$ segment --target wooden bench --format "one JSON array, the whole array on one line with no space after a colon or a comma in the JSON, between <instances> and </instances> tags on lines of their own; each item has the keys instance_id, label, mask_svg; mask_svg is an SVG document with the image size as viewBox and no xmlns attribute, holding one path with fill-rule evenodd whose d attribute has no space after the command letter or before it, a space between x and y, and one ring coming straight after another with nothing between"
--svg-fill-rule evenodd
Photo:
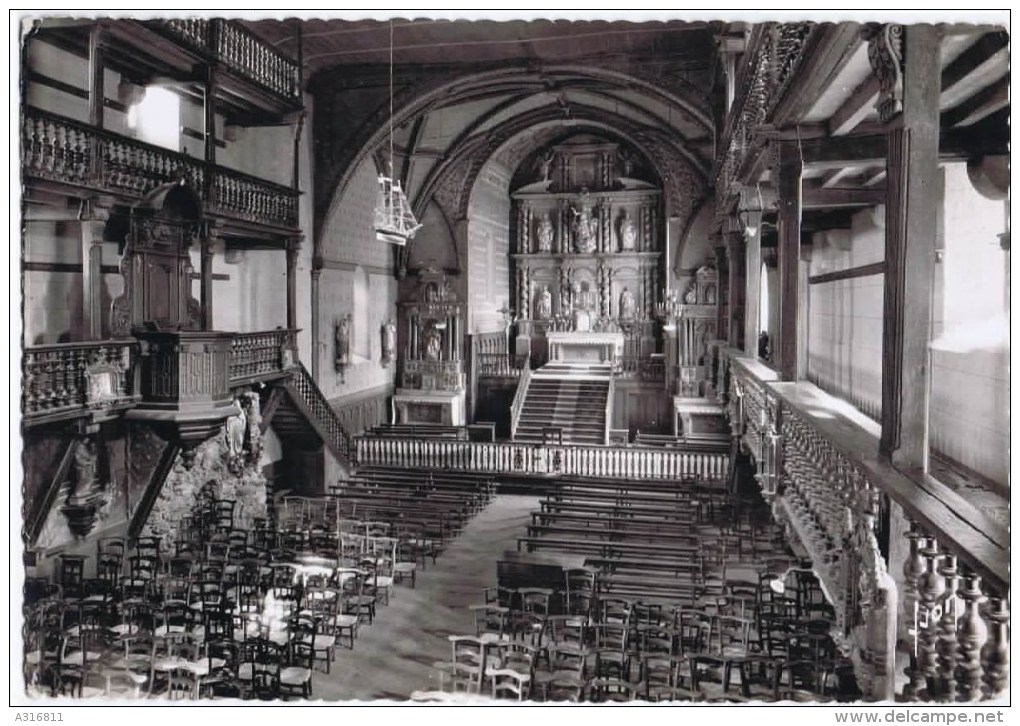
<instances>
[{"instance_id":1,"label":"wooden bench","mask_svg":"<svg viewBox=\"0 0 1020 726\"><path fill-rule=\"evenodd\" d=\"M603 528L560 525L542 525L530 524L527 529L527 538L552 537L591 540L603 542L626 543L646 541L650 543L670 544L697 549L701 546L700 538L696 534L628 529L624 527Z\"/></svg>"},{"instance_id":2,"label":"wooden bench","mask_svg":"<svg viewBox=\"0 0 1020 726\"><path fill-rule=\"evenodd\" d=\"M571 524L582 525L594 529L625 527L641 531L656 532L676 532L681 528L686 528L691 532L696 525L695 517L685 518L681 512L677 517L670 519L655 517L617 516L614 512L601 512L593 514L585 511L577 512L531 512L532 524L538 525Z\"/></svg>"}]
</instances>

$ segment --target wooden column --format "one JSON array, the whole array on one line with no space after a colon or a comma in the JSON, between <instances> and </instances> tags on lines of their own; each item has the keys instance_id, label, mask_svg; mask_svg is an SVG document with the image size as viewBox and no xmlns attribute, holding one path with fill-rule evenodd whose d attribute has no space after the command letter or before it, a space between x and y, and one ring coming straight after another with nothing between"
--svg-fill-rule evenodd
<instances>
[{"instance_id":1,"label":"wooden column","mask_svg":"<svg viewBox=\"0 0 1020 726\"><path fill-rule=\"evenodd\" d=\"M201 240L200 263L200 302L202 309L202 330L214 330L213 315L212 266L213 254L213 241L219 235L220 226L210 219L206 224L204 233Z\"/></svg>"},{"instance_id":2,"label":"wooden column","mask_svg":"<svg viewBox=\"0 0 1020 726\"><path fill-rule=\"evenodd\" d=\"M105 26L101 23L96 23L91 29L89 37L89 56L88 63L89 85L89 124L94 127L100 129L104 127L105 85L105 69L104 56Z\"/></svg>"},{"instance_id":3,"label":"wooden column","mask_svg":"<svg viewBox=\"0 0 1020 726\"><path fill-rule=\"evenodd\" d=\"M929 345L931 334L932 291L937 237L937 210L942 201L938 193L939 107L940 83L940 33L934 26L914 25L898 30L885 28L870 42L895 49L890 40L905 35L906 53L900 47L900 57L906 61L902 66L902 114L896 117L895 88L878 96L882 116L893 116L888 136L886 230L884 291L881 454L908 468L927 467L927 406L929 387ZM900 64L895 53L888 56L877 53L873 63Z\"/></svg>"},{"instance_id":4,"label":"wooden column","mask_svg":"<svg viewBox=\"0 0 1020 726\"><path fill-rule=\"evenodd\" d=\"M312 346L311 374L314 379L318 381L320 348L319 334L320 330L320 314L319 291L320 280L322 271L321 266L321 258L315 258L313 262L311 273L311 312Z\"/></svg>"},{"instance_id":5,"label":"wooden column","mask_svg":"<svg viewBox=\"0 0 1020 726\"><path fill-rule=\"evenodd\" d=\"M286 254L286 326L291 329L297 329L297 302L296 298L297 268L298 256L302 238L298 236L287 239Z\"/></svg>"},{"instance_id":6,"label":"wooden column","mask_svg":"<svg viewBox=\"0 0 1020 726\"><path fill-rule=\"evenodd\" d=\"M759 330L761 275L761 221L762 213L760 209L741 212L745 247L745 278L746 278L744 351L749 357L757 358L757 341Z\"/></svg>"},{"instance_id":7,"label":"wooden column","mask_svg":"<svg viewBox=\"0 0 1020 726\"><path fill-rule=\"evenodd\" d=\"M216 164L215 100L217 83L216 70L211 66L205 66L205 84L204 89L205 93L204 114L204 159L211 164Z\"/></svg>"},{"instance_id":8,"label":"wooden column","mask_svg":"<svg viewBox=\"0 0 1020 726\"><path fill-rule=\"evenodd\" d=\"M104 338L102 322L103 317L102 302L102 275L101 271L103 235L112 205L111 201L84 200L82 204L80 219L80 237L82 257L82 289L83 293L82 324L82 335L85 340L99 340Z\"/></svg>"},{"instance_id":9,"label":"wooden column","mask_svg":"<svg viewBox=\"0 0 1020 726\"><path fill-rule=\"evenodd\" d=\"M728 307L729 303L729 281L730 273L727 249L721 235L714 234L710 237L713 247L717 277L718 290L716 296L716 337L720 339L728 339L729 321ZM726 295L721 294L724 288L728 291Z\"/></svg>"},{"instance_id":10,"label":"wooden column","mask_svg":"<svg viewBox=\"0 0 1020 726\"><path fill-rule=\"evenodd\" d=\"M798 365L798 328L800 287L799 280L801 232L802 162L797 145L783 144L780 148L780 160L778 172L778 214L780 299L779 304L779 363L781 379L785 381L796 381L801 375Z\"/></svg>"},{"instance_id":11,"label":"wooden column","mask_svg":"<svg viewBox=\"0 0 1020 726\"><path fill-rule=\"evenodd\" d=\"M727 250L728 270L728 342L730 347L743 349L745 337L745 321L744 317L745 301L745 291L747 283L746 257L747 253L744 235L739 232L729 232L724 235Z\"/></svg>"}]
</instances>

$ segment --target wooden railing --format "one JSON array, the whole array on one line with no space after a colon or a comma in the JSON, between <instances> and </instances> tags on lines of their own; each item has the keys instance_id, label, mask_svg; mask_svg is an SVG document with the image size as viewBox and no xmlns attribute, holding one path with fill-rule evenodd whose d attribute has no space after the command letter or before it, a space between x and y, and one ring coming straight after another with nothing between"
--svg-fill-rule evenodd
<instances>
[{"instance_id":1,"label":"wooden railing","mask_svg":"<svg viewBox=\"0 0 1020 726\"><path fill-rule=\"evenodd\" d=\"M150 26L160 30L212 60L218 61L231 71L289 101L298 101L301 95L301 77L299 64L281 53L234 21L222 19L177 18L151 21Z\"/></svg>"},{"instance_id":2,"label":"wooden railing","mask_svg":"<svg viewBox=\"0 0 1020 726\"><path fill-rule=\"evenodd\" d=\"M733 428L758 463L758 482L792 543L808 556L837 614L835 634L844 652L851 658L860 687L868 699L970 700L1000 696L1008 684L1009 614L1009 534L942 485L914 472L902 473L878 456L878 425L809 383L778 383L769 368L729 349L717 370L730 379L727 394ZM890 504L902 511L909 529L906 548L887 541L894 530ZM896 694L895 649L898 640L908 646L905 686ZM908 551L902 564L888 559L894 550ZM906 620L897 628L897 612L901 603Z\"/></svg>"},{"instance_id":3,"label":"wooden railing","mask_svg":"<svg viewBox=\"0 0 1020 726\"><path fill-rule=\"evenodd\" d=\"M182 178L201 196L208 212L230 218L291 229L298 225L298 191L196 159L186 155L96 128L68 118L35 109L26 109L22 121L22 171L26 175L140 198L156 187Z\"/></svg>"},{"instance_id":4,"label":"wooden railing","mask_svg":"<svg viewBox=\"0 0 1020 726\"><path fill-rule=\"evenodd\" d=\"M336 413L332 408L310 374L301 363L297 363L293 369L294 374L288 384L289 388L297 395L311 422L317 428L328 447L339 457L346 461L351 459L351 440Z\"/></svg>"},{"instance_id":5,"label":"wooden railing","mask_svg":"<svg viewBox=\"0 0 1020 726\"><path fill-rule=\"evenodd\" d=\"M655 480L674 480L685 477L694 477L705 480L724 480L728 477L729 454L670 450L620 448L599 446L526 444L507 442L475 442L363 436L355 438L358 465L440 469L452 468L469 471L526 476L581 476L586 477Z\"/></svg>"},{"instance_id":6,"label":"wooden railing","mask_svg":"<svg viewBox=\"0 0 1020 726\"><path fill-rule=\"evenodd\" d=\"M616 375L622 379L633 379L650 382L664 382L666 370L665 361L660 357L653 357L627 354L619 358L619 370Z\"/></svg>"},{"instance_id":7,"label":"wooden railing","mask_svg":"<svg viewBox=\"0 0 1020 726\"><path fill-rule=\"evenodd\" d=\"M532 371L526 367L522 369L511 407L511 438L515 437L521 415L529 386L532 378Z\"/></svg>"},{"instance_id":8,"label":"wooden railing","mask_svg":"<svg viewBox=\"0 0 1020 726\"><path fill-rule=\"evenodd\" d=\"M231 386L237 386L284 372L294 364L297 358L296 351L296 329L277 329L275 330L236 334L231 343L229 370L229 378Z\"/></svg>"},{"instance_id":9,"label":"wooden railing","mask_svg":"<svg viewBox=\"0 0 1020 726\"><path fill-rule=\"evenodd\" d=\"M35 346L24 349L22 365L22 415L26 424L33 425L51 420L73 417L96 411L129 408L139 401L142 391L136 389L136 373L140 361L138 341L132 339L95 341ZM231 341L228 369L229 386L235 387L280 376L292 368L297 358L296 339L297 330L277 329L271 331L237 334Z\"/></svg>"},{"instance_id":10,"label":"wooden railing","mask_svg":"<svg viewBox=\"0 0 1020 726\"><path fill-rule=\"evenodd\" d=\"M762 132L771 113L785 94L795 70L804 58L807 38L816 24L807 22L793 23L769 22L756 26L752 33L737 80L737 89L720 145L717 161L715 186L717 198L716 214L724 214L728 208L728 198L734 191L740 169L749 153L760 149L767 139L767 134Z\"/></svg>"},{"instance_id":11,"label":"wooden railing","mask_svg":"<svg viewBox=\"0 0 1020 726\"><path fill-rule=\"evenodd\" d=\"M132 405L137 399L132 372L138 351L136 341L103 341L45 345L24 349L22 368L22 415L26 423L34 423L83 413L92 408L111 408Z\"/></svg>"},{"instance_id":12,"label":"wooden railing","mask_svg":"<svg viewBox=\"0 0 1020 726\"><path fill-rule=\"evenodd\" d=\"M471 341L476 369L474 375L478 377L518 377L521 372L521 368L527 365L527 361L513 359L508 350L508 338L506 332L472 334Z\"/></svg>"}]
</instances>

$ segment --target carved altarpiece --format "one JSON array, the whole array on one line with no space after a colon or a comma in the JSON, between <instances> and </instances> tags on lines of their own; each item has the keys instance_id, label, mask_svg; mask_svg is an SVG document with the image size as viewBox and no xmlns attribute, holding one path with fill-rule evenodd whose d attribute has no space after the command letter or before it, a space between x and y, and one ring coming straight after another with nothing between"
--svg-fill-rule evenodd
<instances>
[{"instance_id":1,"label":"carved altarpiece","mask_svg":"<svg viewBox=\"0 0 1020 726\"><path fill-rule=\"evenodd\" d=\"M603 333L624 332L626 340L625 355L647 357L657 351L655 308L664 274L664 229L661 206L661 186L639 152L592 135L579 135L553 146L535 151L533 165L524 164L514 183L511 231L513 253L512 306L519 312L515 350L518 357L530 357L534 364L543 364L549 356L547 332Z\"/></svg>"}]
</instances>

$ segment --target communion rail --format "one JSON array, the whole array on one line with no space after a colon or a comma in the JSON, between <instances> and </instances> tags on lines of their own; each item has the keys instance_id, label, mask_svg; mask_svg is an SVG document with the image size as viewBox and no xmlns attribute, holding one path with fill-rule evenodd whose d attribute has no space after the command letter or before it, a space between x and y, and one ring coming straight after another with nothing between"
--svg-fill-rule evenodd
<instances>
[{"instance_id":1,"label":"communion rail","mask_svg":"<svg viewBox=\"0 0 1020 726\"><path fill-rule=\"evenodd\" d=\"M729 456L725 453L567 445L521 444L509 442L472 442L384 437L362 436L355 438L356 461L359 466L377 466L442 469L453 468L469 471L520 476L568 476L674 480L685 477L694 477L703 480L727 480L729 468Z\"/></svg>"},{"instance_id":2,"label":"communion rail","mask_svg":"<svg viewBox=\"0 0 1020 726\"><path fill-rule=\"evenodd\" d=\"M756 479L792 543L806 552L836 612L834 635L853 664L864 697L876 700L972 701L1002 696L1009 683L1009 532L950 489L920 472L900 472L878 456L878 424L807 382L779 383L771 370L733 350L722 351L716 382L729 380L726 396L732 431L757 463ZM897 676L897 643L907 664L902 677Z\"/></svg>"}]
</instances>

